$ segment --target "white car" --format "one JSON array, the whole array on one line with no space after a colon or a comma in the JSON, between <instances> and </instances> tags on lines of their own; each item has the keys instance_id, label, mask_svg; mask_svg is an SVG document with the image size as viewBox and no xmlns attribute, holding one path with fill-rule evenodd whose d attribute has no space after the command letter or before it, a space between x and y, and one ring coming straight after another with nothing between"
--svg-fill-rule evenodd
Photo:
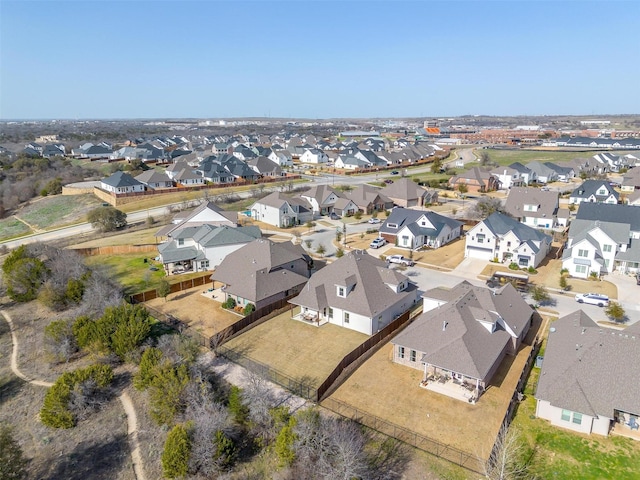
<instances>
[{"instance_id":1,"label":"white car","mask_svg":"<svg viewBox=\"0 0 640 480\"><path fill-rule=\"evenodd\" d=\"M600 307L605 307L609 306L609 300L608 296L602 294L590 293L586 293L584 294L575 294L575 300L579 303L585 303L599 306Z\"/></svg>"},{"instance_id":2,"label":"white car","mask_svg":"<svg viewBox=\"0 0 640 480\"><path fill-rule=\"evenodd\" d=\"M368 221L368 223L373 224L377 224L381 223L380 219L376 218L370 218Z\"/></svg>"},{"instance_id":3,"label":"white car","mask_svg":"<svg viewBox=\"0 0 640 480\"><path fill-rule=\"evenodd\" d=\"M412 266L416 263L414 261L408 258L401 255L391 255L385 258L388 263L394 263L403 265L408 266Z\"/></svg>"},{"instance_id":4,"label":"white car","mask_svg":"<svg viewBox=\"0 0 640 480\"><path fill-rule=\"evenodd\" d=\"M385 245L386 244L386 240L384 238L380 237L373 239L372 242L370 244L370 248L372 248L376 249L381 247Z\"/></svg>"}]
</instances>

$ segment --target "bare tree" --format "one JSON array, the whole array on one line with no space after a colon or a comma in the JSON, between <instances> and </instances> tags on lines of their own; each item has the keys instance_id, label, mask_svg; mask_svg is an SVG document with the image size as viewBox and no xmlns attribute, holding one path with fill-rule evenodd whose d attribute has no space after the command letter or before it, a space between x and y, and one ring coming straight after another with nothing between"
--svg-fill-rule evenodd
<instances>
[{"instance_id":1,"label":"bare tree","mask_svg":"<svg viewBox=\"0 0 640 480\"><path fill-rule=\"evenodd\" d=\"M78 420L83 420L106 404L107 401L104 389L98 387L94 379L90 378L80 383L76 384L71 392L68 407Z\"/></svg>"},{"instance_id":2,"label":"bare tree","mask_svg":"<svg viewBox=\"0 0 640 480\"><path fill-rule=\"evenodd\" d=\"M82 301L75 313L77 315L86 315L94 317L101 317L107 307L114 307L120 304L123 298L121 288L113 282L108 273L94 269L85 284L85 290Z\"/></svg>"},{"instance_id":3,"label":"bare tree","mask_svg":"<svg viewBox=\"0 0 640 480\"><path fill-rule=\"evenodd\" d=\"M514 427L510 428L504 425L500 428L493 450L489 458L484 465L484 473L486 477L491 480L515 480L528 478L527 471L527 465L524 459L525 447L520 438L519 432Z\"/></svg>"},{"instance_id":4,"label":"bare tree","mask_svg":"<svg viewBox=\"0 0 640 480\"><path fill-rule=\"evenodd\" d=\"M253 372L247 371L246 377L247 383L246 387L242 391L242 399L249 409L249 418L253 425L257 435L267 439L272 439L277 434L273 430L273 419L269 411L277 404L277 400L273 391L266 380Z\"/></svg>"}]
</instances>

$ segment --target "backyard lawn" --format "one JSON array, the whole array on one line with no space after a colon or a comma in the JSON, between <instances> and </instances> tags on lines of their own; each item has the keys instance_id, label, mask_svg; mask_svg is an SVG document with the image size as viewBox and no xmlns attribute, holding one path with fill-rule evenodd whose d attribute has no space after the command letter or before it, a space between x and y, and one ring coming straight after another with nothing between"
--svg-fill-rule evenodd
<instances>
[{"instance_id":1,"label":"backyard lawn","mask_svg":"<svg viewBox=\"0 0 640 480\"><path fill-rule=\"evenodd\" d=\"M307 385L317 387L333 370L346 354L366 340L368 336L336 325L328 324L318 327L294 320L290 317L299 310L299 306L253 328L226 343L225 347L230 348L253 360L260 362L294 379L304 379Z\"/></svg>"},{"instance_id":2,"label":"backyard lawn","mask_svg":"<svg viewBox=\"0 0 640 480\"><path fill-rule=\"evenodd\" d=\"M640 456L640 442L630 439L616 436L604 437L596 435L590 436L554 427L548 422L534 417L536 401L533 395L537 384L540 368L534 368L526 386L524 401L520 403L512 426L518 429L522 438L531 449L532 456L529 470L530 478L543 478L594 480L605 479L640 479L640 470L637 460Z\"/></svg>"},{"instance_id":3,"label":"backyard lawn","mask_svg":"<svg viewBox=\"0 0 640 480\"><path fill-rule=\"evenodd\" d=\"M385 345L352 374L325 402L329 408L335 408L332 398L357 410L360 415L364 412L464 451L473 456L485 457L489 454L531 347L524 345L516 357L508 356L492 380L491 385L475 405L448 397L419 387L424 372L392 362L392 344ZM350 408L342 414L349 415L354 413Z\"/></svg>"},{"instance_id":4,"label":"backyard lawn","mask_svg":"<svg viewBox=\"0 0 640 480\"><path fill-rule=\"evenodd\" d=\"M165 277L164 270L162 264L153 260L154 255L153 252L140 252L142 253L89 256L85 258L85 264L91 267L102 266L108 269L111 273L111 277L120 283L124 287L127 294L131 294L155 288L159 285L159 281ZM152 266L158 270L151 270ZM177 279L171 281L177 281Z\"/></svg>"}]
</instances>

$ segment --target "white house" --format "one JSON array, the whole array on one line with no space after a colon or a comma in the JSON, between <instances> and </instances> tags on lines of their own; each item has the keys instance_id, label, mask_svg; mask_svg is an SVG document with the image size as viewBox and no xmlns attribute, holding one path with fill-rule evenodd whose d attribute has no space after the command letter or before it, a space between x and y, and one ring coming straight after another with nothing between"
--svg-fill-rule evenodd
<instances>
[{"instance_id":1,"label":"white house","mask_svg":"<svg viewBox=\"0 0 640 480\"><path fill-rule=\"evenodd\" d=\"M313 213L310 205L305 201L299 198L287 196L280 192L275 192L257 201L249 207L252 219L282 228L294 226L308 221L313 218Z\"/></svg>"},{"instance_id":2,"label":"white house","mask_svg":"<svg viewBox=\"0 0 640 480\"><path fill-rule=\"evenodd\" d=\"M352 251L313 274L298 296L293 298L290 303L300 306L300 312L293 318L319 325L330 323L370 335L375 333L408 310L418 302L418 292L407 276L388 266L381 260L361 251Z\"/></svg>"},{"instance_id":3,"label":"white house","mask_svg":"<svg viewBox=\"0 0 640 480\"><path fill-rule=\"evenodd\" d=\"M491 174L497 177L499 181L499 189L508 190L514 186L519 186L524 183L519 171L514 168L510 167L498 167L492 170L491 169Z\"/></svg>"},{"instance_id":4,"label":"white house","mask_svg":"<svg viewBox=\"0 0 640 480\"><path fill-rule=\"evenodd\" d=\"M462 236L463 223L428 210L424 211L396 207L382 224L379 230L379 235L384 238L390 243L401 247L414 249L426 246L433 248L438 248Z\"/></svg>"},{"instance_id":5,"label":"white house","mask_svg":"<svg viewBox=\"0 0 640 480\"><path fill-rule=\"evenodd\" d=\"M102 189L117 194L121 194L141 192L145 192L145 185L131 176L130 174L119 171L102 180L100 185Z\"/></svg>"},{"instance_id":6,"label":"white house","mask_svg":"<svg viewBox=\"0 0 640 480\"><path fill-rule=\"evenodd\" d=\"M569 198L570 204L579 204L583 202L598 203L617 204L619 199L619 193L605 180L586 180L572 192Z\"/></svg>"},{"instance_id":7,"label":"white house","mask_svg":"<svg viewBox=\"0 0 640 480\"><path fill-rule=\"evenodd\" d=\"M570 275L579 278L586 278L593 274L598 275L609 273L615 270L625 273L636 273L640 267L640 208L634 206L598 203L582 203L575 218L571 225L566 248L563 253L562 262L563 268L567 269Z\"/></svg>"},{"instance_id":8,"label":"white house","mask_svg":"<svg viewBox=\"0 0 640 480\"><path fill-rule=\"evenodd\" d=\"M325 152L316 148L311 148L305 150L300 157L300 163L307 163L322 164L328 162L328 157Z\"/></svg>"},{"instance_id":9,"label":"white house","mask_svg":"<svg viewBox=\"0 0 640 480\"><path fill-rule=\"evenodd\" d=\"M551 237L534 228L527 226L504 214L497 212L475 225L466 235L465 248L465 257L478 258L488 260L497 259L502 262L514 262L520 267L537 267L549 252L551 245Z\"/></svg>"},{"instance_id":10,"label":"white house","mask_svg":"<svg viewBox=\"0 0 640 480\"><path fill-rule=\"evenodd\" d=\"M505 211L510 215L522 223L534 228L545 229L553 229L558 223L557 218L557 214L559 206L559 193L555 191L544 191L538 188L528 187L513 187L510 191L505 204Z\"/></svg>"}]
</instances>

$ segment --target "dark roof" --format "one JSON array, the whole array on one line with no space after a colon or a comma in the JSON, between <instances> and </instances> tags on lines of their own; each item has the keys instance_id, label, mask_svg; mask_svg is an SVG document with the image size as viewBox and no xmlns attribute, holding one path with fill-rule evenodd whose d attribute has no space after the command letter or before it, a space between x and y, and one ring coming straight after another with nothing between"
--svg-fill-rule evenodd
<instances>
[{"instance_id":1,"label":"dark roof","mask_svg":"<svg viewBox=\"0 0 640 480\"><path fill-rule=\"evenodd\" d=\"M582 184L573 191L570 196L576 198L588 198L592 195L603 201L610 197L612 194L617 200L619 197L619 193L610 186L608 181L600 180L585 180ZM598 195L597 191L604 186L608 192L604 195Z\"/></svg>"},{"instance_id":2,"label":"dark roof","mask_svg":"<svg viewBox=\"0 0 640 480\"><path fill-rule=\"evenodd\" d=\"M581 203L576 216L577 220L604 221L611 223L621 223L630 225L630 231L640 232L640 209L636 206L616 204L592 203L584 202Z\"/></svg>"},{"instance_id":3,"label":"dark roof","mask_svg":"<svg viewBox=\"0 0 640 480\"><path fill-rule=\"evenodd\" d=\"M599 326L582 309L553 322L549 335L540 377L535 395L537 399L548 401L554 406L594 416L598 415L614 419L614 410L640 415L640 384L630 372L640 372L640 337L637 330L633 329L619 331Z\"/></svg>"},{"instance_id":4,"label":"dark roof","mask_svg":"<svg viewBox=\"0 0 640 480\"><path fill-rule=\"evenodd\" d=\"M142 183L137 180L127 173L120 171L113 174L107 178L102 180L102 183L114 187L122 187L142 185Z\"/></svg>"},{"instance_id":5,"label":"dark roof","mask_svg":"<svg viewBox=\"0 0 640 480\"><path fill-rule=\"evenodd\" d=\"M503 235L512 230L521 242L529 240L542 241L546 239L551 244L551 237L534 228L527 226L508 216L499 212L495 212L487 218L481 222L495 234L499 235Z\"/></svg>"}]
</instances>

